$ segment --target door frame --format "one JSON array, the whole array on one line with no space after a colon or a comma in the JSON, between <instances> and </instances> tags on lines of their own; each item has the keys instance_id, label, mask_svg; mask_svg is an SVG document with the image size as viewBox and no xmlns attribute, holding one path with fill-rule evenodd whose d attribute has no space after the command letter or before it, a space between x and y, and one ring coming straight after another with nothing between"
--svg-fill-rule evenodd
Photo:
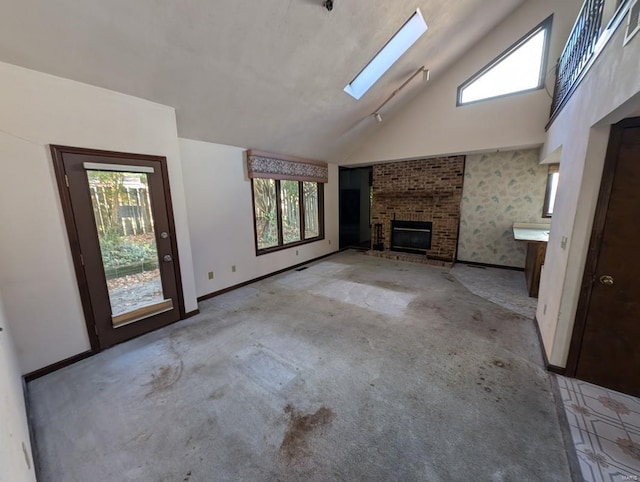
<instances>
[{"instance_id":1,"label":"door frame","mask_svg":"<svg viewBox=\"0 0 640 482\"><path fill-rule=\"evenodd\" d=\"M79 239L64 167L63 157L65 153L106 157L114 159L128 159L152 161L156 161L160 163L161 174L170 230L173 234L170 239L173 255L177 290L179 321L186 318L178 248L175 233L175 226L166 157L150 155L127 153L57 145L51 144L50 146L55 174L67 233L71 250L75 274L78 286L88 335L91 347L91 352L96 353L101 351L98 338L96 322L93 313L90 295L85 271L81 256Z\"/></svg>"},{"instance_id":2,"label":"door frame","mask_svg":"<svg viewBox=\"0 0 640 482\"><path fill-rule=\"evenodd\" d=\"M596 276L596 271L600 253L610 198L613 186L618 157L622 142L623 133L626 128L640 127L640 116L623 120L611 126L610 135L605 157L599 193L595 211L591 235L585 265L571 340L565 373L568 377L576 377L587 320L593 286Z\"/></svg>"}]
</instances>

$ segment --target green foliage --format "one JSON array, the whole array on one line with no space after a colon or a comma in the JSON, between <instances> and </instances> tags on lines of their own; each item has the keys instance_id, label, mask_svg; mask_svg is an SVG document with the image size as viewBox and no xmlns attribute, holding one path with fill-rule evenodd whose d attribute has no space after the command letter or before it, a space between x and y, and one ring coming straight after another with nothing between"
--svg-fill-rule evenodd
<instances>
[{"instance_id":1,"label":"green foliage","mask_svg":"<svg viewBox=\"0 0 640 482\"><path fill-rule=\"evenodd\" d=\"M157 261L157 252L154 239L140 240L129 239L120 235L116 230L108 229L100 238L100 245L103 261L105 268L110 268L143 261L148 262Z\"/></svg>"}]
</instances>

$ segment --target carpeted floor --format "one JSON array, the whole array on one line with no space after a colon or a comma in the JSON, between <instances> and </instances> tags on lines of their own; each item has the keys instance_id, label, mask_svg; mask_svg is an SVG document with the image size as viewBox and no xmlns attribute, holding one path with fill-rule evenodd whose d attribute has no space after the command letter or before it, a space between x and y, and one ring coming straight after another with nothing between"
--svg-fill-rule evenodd
<instances>
[{"instance_id":1,"label":"carpeted floor","mask_svg":"<svg viewBox=\"0 0 640 482\"><path fill-rule=\"evenodd\" d=\"M464 264L460 263L455 265L451 270L451 274L471 292L505 308L533 320L536 313L537 298L529 297L527 291L525 275L523 271L496 268Z\"/></svg>"},{"instance_id":2,"label":"carpeted floor","mask_svg":"<svg viewBox=\"0 0 640 482\"><path fill-rule=\"evenodd\" d=\"M531 320L468 292L446 269L374 258L351 250L310 265L305 271L290 271L201 303L201 315L116 347L28 384L42 481L183 481L288 480L507 481L568 481L570 474L548 374L543 369L536 333Z\"/></svg>"}]
</instances>

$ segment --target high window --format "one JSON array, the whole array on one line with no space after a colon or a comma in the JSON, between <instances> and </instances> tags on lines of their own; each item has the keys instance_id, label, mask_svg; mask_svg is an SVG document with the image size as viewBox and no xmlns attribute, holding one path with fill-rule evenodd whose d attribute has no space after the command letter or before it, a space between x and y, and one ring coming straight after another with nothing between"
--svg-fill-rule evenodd
<instances>
[{"instance_id":1,"label":"high window","mask_svg":"<svg viewBox=\"0 0 640 482\"><path fill-rule=\"evenodd\" d=\"M545 200L543 210L543 217L552 217L554 209L558 185L559 177L559 165L555 164L556 165L550 165L548 174L547 183L547 187L545 196Z\"/></svg>"},{"instance_id":2,"label":"high window","mask_svg":"<svg viewBox=\"0 0 640 482\"><path fill-rule=\"evenodd\" d=\"M303 244L324 239L324 184L328 179L328 168L326 163L299 159L259 151L251 150L247 152L247 170L252 186L256 252L258 255Z\"/></svg>"},{"instance_id":3,"label":"high window","mask_svg":"<svg viewBox=\"0 0 640 482\"><path fill-rule=\"evenodd\" d=\"M503 96L518 93L544 88L546 64L552 20L552 16L550 16L496 58L458 88L458 105L462 105Z\"/></svg>"}]
</instances>

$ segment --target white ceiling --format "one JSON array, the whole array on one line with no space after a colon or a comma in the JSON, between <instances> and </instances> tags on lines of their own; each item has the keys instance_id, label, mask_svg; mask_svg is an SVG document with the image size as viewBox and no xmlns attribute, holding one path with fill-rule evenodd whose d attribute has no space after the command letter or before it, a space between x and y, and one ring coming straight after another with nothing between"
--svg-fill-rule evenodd
<instances>
[{"instance_id":1,"label":"white ceiling","mask_svg":"<svg viewBox=\"0 0 640 482\"><path fill-rule=\"evenodd\" d=\"M176 107L179 133L182 137L338 162L375 121L369 115L414 71L423 64L431 70L432 80L525 0L335 0L332 13L322 8L322 0L186 0L0 0L0 60ZM419 6L430 29L359 102L351 98L342 89ZM429 88L419 82L408 89Z\"/></svg>"}]
</instances>

